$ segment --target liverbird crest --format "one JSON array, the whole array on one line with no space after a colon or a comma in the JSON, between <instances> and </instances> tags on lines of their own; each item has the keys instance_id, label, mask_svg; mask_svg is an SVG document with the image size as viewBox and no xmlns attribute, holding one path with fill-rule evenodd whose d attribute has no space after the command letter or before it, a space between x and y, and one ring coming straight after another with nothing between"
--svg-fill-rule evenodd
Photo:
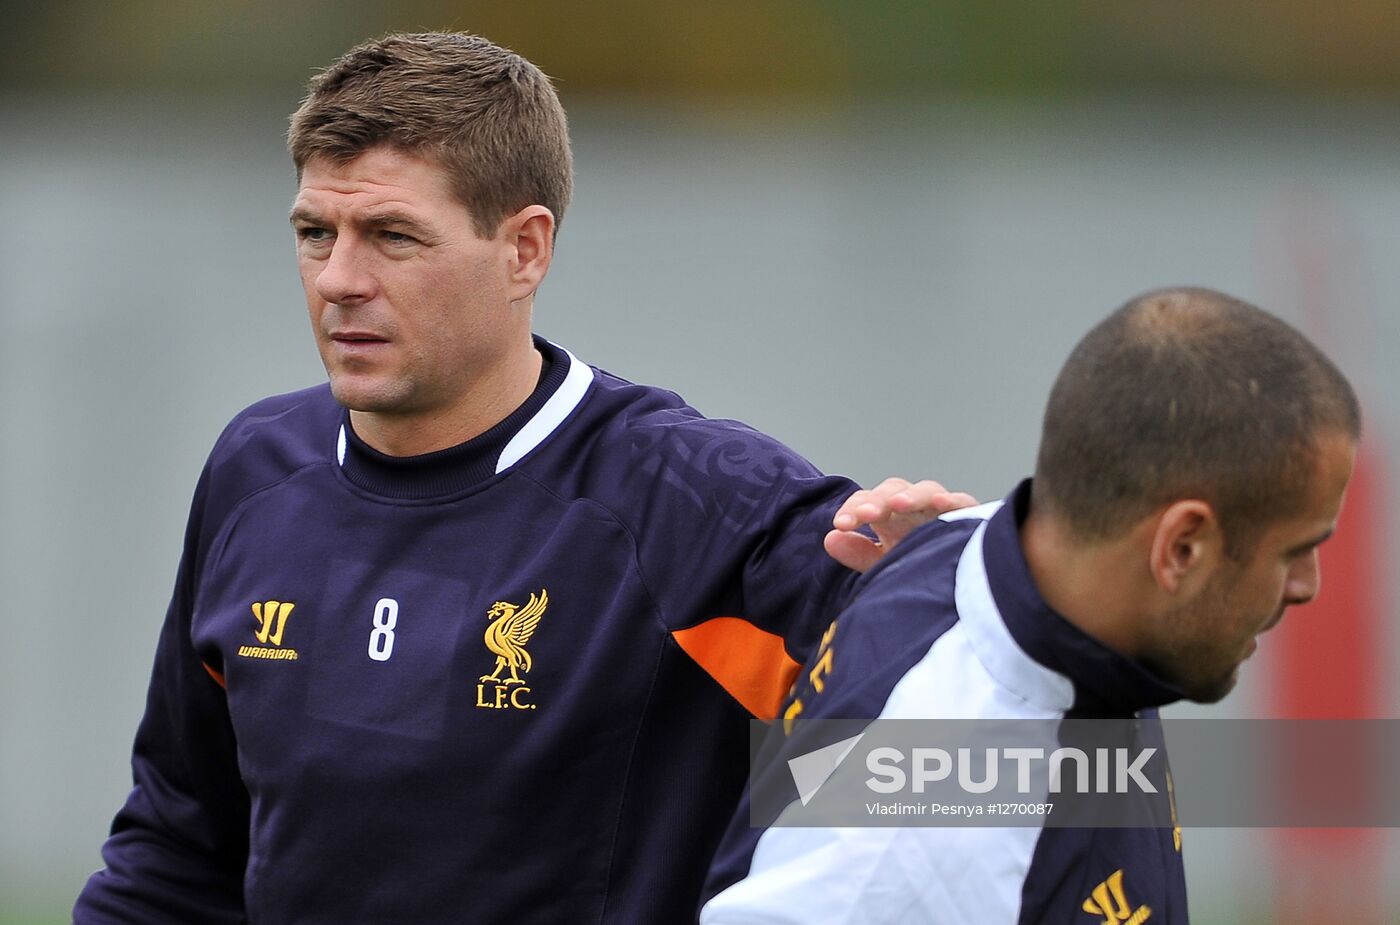
<instances>
[{"instance_id":1,"label":"liverbird crest","mask_svg":"<svg viewBox=\"0 0 1400 925\"><path fill-rule=\"evenodd\" d=\"M493 681L505 685L526 683L518 676L520 671L528 672L532 666L532 659L525 647L533 634L548 603L547 589L541 589L538 595L532 592L528 601L523 606L506 601L496 601L487 612L489 623L484 636L486 647L497 656L497 663L492 674L481 676L480 681ZM509 677L501 678L501 672L509 668Z\"/></svg>"}]
</instances>

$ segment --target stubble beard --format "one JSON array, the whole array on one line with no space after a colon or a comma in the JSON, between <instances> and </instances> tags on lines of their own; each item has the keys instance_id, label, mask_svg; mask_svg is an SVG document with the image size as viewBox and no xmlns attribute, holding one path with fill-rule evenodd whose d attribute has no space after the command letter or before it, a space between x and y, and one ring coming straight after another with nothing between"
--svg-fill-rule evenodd
<instances>
[{"instance_id":1,"label":"stubble beard","mask_svg":"<svg viewBox=\"0 0 1400 925\"><path fill-rule=\"evenodd\" d=\"M1227 641L1221 634L1230 632L1238 617L1231 610L1228 591L1233 586L1226 575L1216 575L1197 600L1187 604L1168 617L1167 624L1183 631L1161 648L1159 652L1143 660L1155 673L1179 687L1186 699L1203 704L1217 703L1230 693L1238 683L1242 652L1223 652L1221 648Z\"/></svg>"}]
</instances>

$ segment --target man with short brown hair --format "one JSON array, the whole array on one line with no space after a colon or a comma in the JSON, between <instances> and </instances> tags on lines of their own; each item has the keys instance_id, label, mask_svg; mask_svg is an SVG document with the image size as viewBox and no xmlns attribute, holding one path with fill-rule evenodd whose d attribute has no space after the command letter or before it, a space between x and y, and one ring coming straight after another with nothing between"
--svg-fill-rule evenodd
<instances>
[{"instance_id":1,"label":"man with short brown hair","mask_svg":"<svg viewBox=\"0 0 1400 925\"><path fill-rule=\"evenodd\" d=\"M291 118L288 146L299 176L313 158L343 165L374 147L385 146L432 160L445 170L457 200L469 210L479 235L489 238L503 219L533 204L550 210L556 230L572 197L572 160L565 112L547 76L531 62L478 36L454 33L391 35L353 48L311 82L309 95Z\"/></svg>"},{"instance_id":2,"label":"man with short brown hair","mask_svg":"<svg viewBox=\"0 0 1400 925\"><path fill-rule=\"evenodd\" d=\"M435 33L393 36L357 47L314 81L289 135L300 183L291 216L308 312L329 384L262 401L237 416L215 445L196 490L181 564L135 746L132 790L75 911L75 922L447 922L677 922L692 918L707 863L744 783L749 717L770 718L852 574L820 551L823 541L846 563L868 566L929 510L965 502L934 484L890 481L867 493L820 473L786 447L735 422L707 420L672 393L612 377L531 332L532 300L548 269L572 182L564 114L546 78L526 60L476 37ZM852 531L872 524L883 546Z\"/></svg>"}]
</instances>

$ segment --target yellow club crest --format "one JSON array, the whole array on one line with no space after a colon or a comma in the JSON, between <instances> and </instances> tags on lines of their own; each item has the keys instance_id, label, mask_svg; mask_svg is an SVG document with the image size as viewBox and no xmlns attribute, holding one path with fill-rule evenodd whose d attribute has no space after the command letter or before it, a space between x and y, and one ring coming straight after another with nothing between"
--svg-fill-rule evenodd
<instances>
[{"instance_id":1,"label":"yellow club crest","mask_svg":"<svg viewBox=\"0 0 1400 925\"><path fill-rule=\"evenodd\" d=\"M498 599L488 610L487 618L490 622L484 634L485 645L496 657L496 666L490 674L482 675L477 686L477 707L491 709L535 709L536 705L527 699L531 690L520 674L529 672L533 666L532 657L526 648L548 605L548 589L541 589L538 595L532 592L524 606ZM501 676L508 670L508 676Z\"/></svg>"}]
</instances>

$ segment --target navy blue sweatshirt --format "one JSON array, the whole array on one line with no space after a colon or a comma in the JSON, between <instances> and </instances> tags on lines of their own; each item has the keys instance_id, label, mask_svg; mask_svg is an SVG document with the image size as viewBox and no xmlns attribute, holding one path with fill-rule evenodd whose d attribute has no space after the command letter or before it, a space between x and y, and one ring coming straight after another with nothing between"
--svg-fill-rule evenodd
<instances>
[{"instance_id":1,"label":"navy blue sweatshirt","mask_svg":"<svg viewBox=\"0 0 1400 925\"><path fill-rule=\"evenodd\" d=\"M407 460L383 456L361 442L326 386L265 400L238 415L216 443L196 489L174 596L158 644L147 706L133 749L134 787L102 851L107 866L92 877L74 909L77 925L89 923L660 923L692 920L707 866L746 778L749 718L771 718L849 578L820 548L835 508L855 486L821 474L781 444L733 421L706 420L672 393L622 381L537 338L546 362L535 395L499 426L463 446Z\"/></svg>"}]
</instances>

